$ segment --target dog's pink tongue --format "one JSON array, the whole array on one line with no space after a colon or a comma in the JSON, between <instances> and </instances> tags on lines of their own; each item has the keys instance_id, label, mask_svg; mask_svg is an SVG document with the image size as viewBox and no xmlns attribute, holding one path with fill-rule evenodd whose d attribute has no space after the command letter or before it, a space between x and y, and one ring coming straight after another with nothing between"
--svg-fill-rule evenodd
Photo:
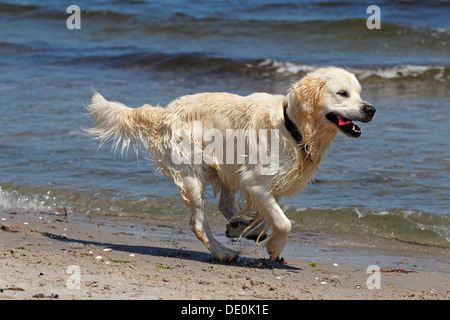
<instances>
[{"instance_id":1,"label":"dog's pink tongue","mask_svg":"<svg viewBox=\"0 0 450 320\"><path fill-rule=\"evenodd\" d=\"M352 122L351 120L348 120L344 118L340 117L339 116L338 121L339 126L343 126L348 124Z\"/></svg>"}]
</instances>

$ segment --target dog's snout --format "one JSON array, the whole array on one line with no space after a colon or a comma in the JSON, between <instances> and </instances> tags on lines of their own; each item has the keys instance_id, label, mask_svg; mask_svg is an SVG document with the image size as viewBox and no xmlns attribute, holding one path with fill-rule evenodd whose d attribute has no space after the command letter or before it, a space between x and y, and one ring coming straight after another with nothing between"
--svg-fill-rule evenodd
<instances>
[{"instance_id":1,"label":"dog's snout","mask_svg":"<svg viewBox=\"0 0 450 320\"><path fill-rule=\"evenodd\" d=\"M375 106L374 108L371 104L367 104L367 103L362 106L362 111L367 115L371 117L373 117L376 111Z\"/></svg>"}]
</instances>

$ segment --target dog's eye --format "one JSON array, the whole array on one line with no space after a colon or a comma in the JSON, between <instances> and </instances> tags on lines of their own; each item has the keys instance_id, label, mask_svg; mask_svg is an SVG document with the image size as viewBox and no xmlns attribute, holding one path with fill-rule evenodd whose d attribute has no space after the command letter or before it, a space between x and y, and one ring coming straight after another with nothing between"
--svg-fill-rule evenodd
<instances>
[{"instance_id":1,"label":"dog's eye","mask_svg":"<svg viewBox=\"0 0 450 320\"><path fill-rule=\"evenodd\" d=\"M337 94L343 96L343 97L347 97L348 95L348 93L344 90L337 92Z\"/></svg>"}]
</instances>

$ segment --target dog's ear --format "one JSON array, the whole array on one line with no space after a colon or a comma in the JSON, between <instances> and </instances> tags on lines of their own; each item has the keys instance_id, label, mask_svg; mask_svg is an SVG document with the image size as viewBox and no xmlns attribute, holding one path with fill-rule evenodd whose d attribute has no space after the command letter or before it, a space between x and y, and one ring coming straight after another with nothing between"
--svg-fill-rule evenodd
<instances>
[{"instance_id":1,"label":"dog's ear","mask_svg":"<svg viewBox=\"0 0 450 320\"><path fill-rule=\"evenodd\" d=\"M303 112L311 113L317 105L319 105L322 98L322 90L326 82L322 79L313 78L309 76L306 76L291 86L286 97L287 100L290 106L292 106L296 109L301 108Z\"/></svg>"},{"instance_id":2,"label":"dog's ear","mask_svg":"<svg viewBox=\"0 0 450 320\"><path fill-rule=\"evenodd\" d=\"M286 97L286 101L290 109L298 109L300 106L300 102L294 89L293 90L293 86L291 86L288 91Z\"/></svg>"}]
</instances>

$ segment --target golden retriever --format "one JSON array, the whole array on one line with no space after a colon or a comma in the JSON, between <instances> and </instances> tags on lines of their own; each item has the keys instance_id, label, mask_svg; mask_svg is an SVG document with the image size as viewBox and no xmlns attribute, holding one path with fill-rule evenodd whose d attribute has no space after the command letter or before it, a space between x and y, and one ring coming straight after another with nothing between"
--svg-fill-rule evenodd
<instances>
[{"instance_id":1,"label":"golden retriever","mask_svg":"<svg viewBox=\"0 0 450 320\"><path fill-rule=\"evenodd\" d=\"M278 204L282 197L302 191L318 169L327 149L339 130L350 137L360 137L361 129L351 121L370 122L375 114L375 108L360 98L361 87L355 75L343 69L335 67L325 67L310 73L291 85L286 95L273 95L265 93L256 93L246 96L227 93L205 93L183 96L170 103L166 108L147 105L134 109L117 102L109 102L96 92L90 105L86 107L95 120L94 128L86 130L104 143L112 140L116 149L122 141L122 152L127 149L133 140L136 151L140 143L149 152L157 168L174 181L192 213L190 227L197 237L218 260L225 261L236 259L239 253L223 245L214 238L204 212L204 187L211 184L215 194L220 192L219 209L228 221L229 237L241 222L245 227L241 235L255 234L257 243L271 227L271 235L264 245L272 259L278 259L287 241L292 225ZM244 211L238 213L235 203L235 195L239 190L247 205ZM240 218L243 213L253 213L252 220Z\"/></svg>"}]
</instances>

